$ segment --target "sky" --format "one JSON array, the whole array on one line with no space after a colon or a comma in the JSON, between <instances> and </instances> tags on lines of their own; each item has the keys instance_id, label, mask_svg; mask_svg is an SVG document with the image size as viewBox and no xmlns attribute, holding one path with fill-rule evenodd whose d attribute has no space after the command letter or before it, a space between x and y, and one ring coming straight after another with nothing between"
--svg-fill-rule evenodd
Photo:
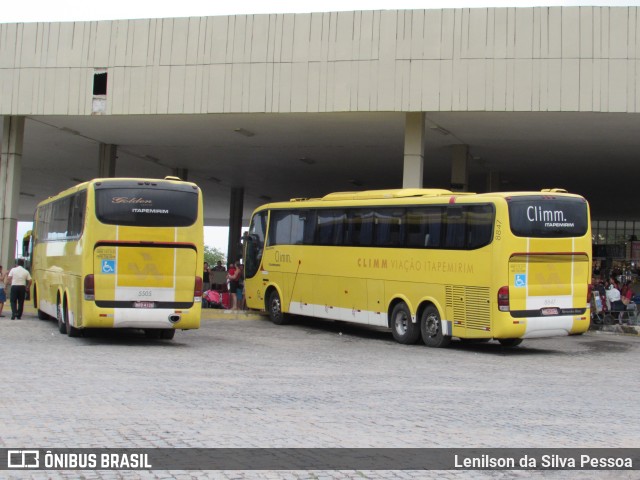
<instances>
[{"instance_id":1,"label":"sky","mask_svg":"<svg viewBox=\"0 0 640 480\"><path fill-rule=\"evenodd\" d=\"M640 0L632 1L584 0L580 1L508 0L324 0L294 0L290 1L242 0L229 1L215 0L204 0L158 1L112 0L101 2L94 2L87 0L16 0L3 2L0 12L0 23L76 21L201 16L278 13L301 13L335 11L446 8L518 7L546 6L640 6ZM205 227L205 245L217 248L226 254L227 247L228 227ZM17 237L19 243L25 232L31 228L31 223L19 222Z\"/></svg>"}]
</instances>

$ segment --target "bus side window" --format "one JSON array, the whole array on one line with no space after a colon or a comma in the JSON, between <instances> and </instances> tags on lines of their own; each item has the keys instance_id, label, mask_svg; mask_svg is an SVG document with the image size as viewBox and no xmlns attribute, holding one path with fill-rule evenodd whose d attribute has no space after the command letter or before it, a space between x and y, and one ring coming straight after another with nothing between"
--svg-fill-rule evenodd
<instances>
[{"instance_id":1,"label":"bus side window","mask_svg":"<svg viewBox=\"0 0 640 480\"><path fill-rule=\"evenodd\" d=\"M317 224L317 244L322 245L341 245L344 240L344 224L346 219L346 215L343 211L335 210L323 210L318 211Z\"/></svg>"},{"instance_id":2,"label":"bus side window","mask_svg":"<svg viewBox=\"0 0 640 480\"><path fill-rule=\"evenodd\" d=\"M316 212L312 210L306 212L304 223L303 244L308 245L312 245L314 241L314 237L316 228Z\"/></svg>"},{"instance_id":3,"label":"bus side window","mask_svg":"<svg viewBox=\"0 0 640 480\"><path fill-rule=\"evenodd\" d=\"M445 248L456 249L464 248L465 240L465 220L462 207L448 207L446 214L446 229Z\"/></svg>"},{"instance_id":4,"label":"bus side window","mask_svg":"<svg viewBox=\"0 0 640 480\"><path fill-rule=\"evenodd\" d=\"M492 206L488 205L480 205L476 206L471 206L467 207L467 232L468 237L466 246L470 249L480 248L491 243L494 219Z\"/></svg>"},{"instance_id":5,"label":"bus side window","mask_svg":"<svg viewBox=\"0 0 640 480\"><path fill-rule=\"evenodd\" d=\"M389 246L398 247L404 244L404 226L402 220L404 216L404 210L398 209L380 209L375 212L375 246Z\"/></svg>"},{"instance_id":6,"label":"bus side window","mask_svg":"<svg viewBox=\"0 0 640 480\"><path fill-rule=\"evenodd\" d=\"M86 200L86 190L76 194L72 197L70 214L69 215L68 237L73 238L78 238L81 236L83 229Z\"/></svg>"},{"instance_id":7,"label":"bus side window","mask_svg":"<svg viewBox=\"0 0 640 480\"><path fill-rule=\"evenodd\" d=\"M428 228L429 233L425 239L427 248L439 248L442 242L441 241L443 221L443 213L444 209L441 207L430 207L426 208Z\"/></svg>"},{"instance_id":8,"label":"bus side window","mask_svg":"<svg viewBox=\"0 0 640 480\"><path fill-rule=\"evenodd\" d=\"M418 208L408 210L405 218L406 240L406 246L410 248L423 248L427 246L429 234L428 233L428 227L427 218L423 209L416 209Z\"/></svg>"},{"instance_id":9,"label":"bus side window","mask_svg":"<svg viewBox=\"0 0 640 480\"><path fill-rule=\"evenodd\" d=\"M276 245L291 244L292 224L293 216L291 211L272 211L271 226L269 233L269 240L268 244L271 246Z\"/></svg>"},{"instance_id":10,"label":"bus side window","mask_svg":"<svg viewBox=\"0 0 640 480\"><path fill-rule=\"evenodd\" d=\"M359 209L353 209L348 211L347 216L347 222L344 245L353 246L364 246L371 245L373 234L373 212L369 210Z\"/></svg>"}]
</instances>

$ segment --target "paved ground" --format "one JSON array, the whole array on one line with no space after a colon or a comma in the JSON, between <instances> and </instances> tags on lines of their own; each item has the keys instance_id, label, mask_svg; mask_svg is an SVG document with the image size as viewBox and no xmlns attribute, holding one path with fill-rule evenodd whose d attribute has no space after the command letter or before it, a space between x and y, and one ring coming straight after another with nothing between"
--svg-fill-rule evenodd
<instances>
[{"instance_id":1,"label":"paved ground","mask_svg":"<svg viewBox=\"0 0 640 480\"><path fill-rule=\"evenodd\" d=\"M59 334L54 322L37 320L31 309L19 322L0 318L0 352L2 357L0 407L0 448L165 447L545 447L640 447L640 388L638 370L640 363L640 337L591 333L581 336L526 341L516 349L505 349L496 343L465 345L455 342L448 350L398 345L389 333L328 322L300 319L293 325L279 327L254 315L242 320L211 310L200 331L178 332L172 341L146 339L142 334L103 332L75 339ZM265 472L82 472L83 478L509 478L637 478L637 472L542 472L458 471L436 472L399 471ZM31 477L12 471L10 478L79 478L79 472L34 472Z\"/></svg>"}]
</instances>

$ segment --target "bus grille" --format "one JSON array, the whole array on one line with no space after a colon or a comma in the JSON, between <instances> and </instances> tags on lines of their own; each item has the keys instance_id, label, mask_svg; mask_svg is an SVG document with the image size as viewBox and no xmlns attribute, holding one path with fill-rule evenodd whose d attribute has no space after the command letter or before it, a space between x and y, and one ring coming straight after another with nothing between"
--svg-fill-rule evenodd
<instances>
[{"instance_id":1,"label":"bus grille","mask_svg":"<svg viewBox=\"0 0 640 480\"><path fill-rule=\"evenodd\" d=\"M453 320L457 325L471 329L486 331L490 328L490 304L489 287L456 286L448 285L446 288L446 306L452 309L453 313Z\"/></svg>"}]
</instances>

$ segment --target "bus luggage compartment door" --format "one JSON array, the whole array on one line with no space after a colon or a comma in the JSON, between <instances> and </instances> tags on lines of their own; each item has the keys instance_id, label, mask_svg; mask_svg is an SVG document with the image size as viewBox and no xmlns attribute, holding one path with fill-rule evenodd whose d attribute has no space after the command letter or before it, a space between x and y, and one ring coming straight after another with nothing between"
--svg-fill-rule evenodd
<instances>
[{"instance_id":1,"label":"bus luggage compartment door","mask_svg":"<svg viewBox=\"0 0 640 480\"><path fill-rule=\"evenodd\" d=\"M587 284L590 268L588 255L580 253L536 253L534 254L518 254L511 257L509 263L509 296L511 317L526 319L526 337L565 335L572 333L576 317L584 314L586 307Z\"/></svg>"},{"instance_id":2,"label":"bus luggage compartment door","mask_svg":"<svg viewBox=\"0 0 640 480\"><path fill-rule=\"evenodd\" d=\"M195 249L184 246L158 244L148 245L110 245L98 246L94 251L95 299L97 307L118 309L113 326L157 327L161 328L171 326L167 315L177 309L190 309L194 303L194 286L197 264L197 254ZM120 322L130 323L132 315L146 318L139 326L135 320L136 325L116 325ZM123 317L120 313L128 309L131 315ZM141 312L137 316L134 312Z\"/></svg>"}]
</instances>

